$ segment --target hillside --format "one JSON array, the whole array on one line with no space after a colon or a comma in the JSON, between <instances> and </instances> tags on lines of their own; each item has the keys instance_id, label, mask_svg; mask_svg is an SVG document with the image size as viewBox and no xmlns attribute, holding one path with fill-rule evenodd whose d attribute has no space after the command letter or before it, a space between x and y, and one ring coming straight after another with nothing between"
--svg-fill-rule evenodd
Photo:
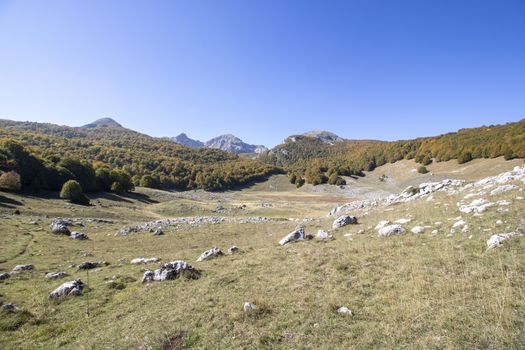
<instances>
[{"instance_id":1,"label":"hillside","mask_svg":"<svg viewBox=\"0 0 525 350\"><path fill-rule=\"evenodd\" d=\"M506 159L519 158L525 158L525 119L518 122L501 125L484 126L478 128L462 129L457 132L437 136L391 142L367 140L341 140L337 142L327 143L319 139L315 133L311 136L301 135L287 138L283 143L264 153L259 158L266 163L284 167L290 172L296 172L302 176L307 175L308 171L320 173L335 173L341 175L358 175L365 171L369 171L378 166L404 159L414 159L423 165L428 165L431 161L440 162L456 158L460 164L478 158L494 158L503 155Z\"/></svg>"},{"instance_id":2,"label":"hillside","mask_svg":"<svg viewBox=\"0 0 525 350\"><path fill-rule=\"evenodd\" d=\"M181 134L170 139L178 144L190 147L204 147L216 149L220 149L227 152L235 154L259 154L268 150L264 145L254 145L246 143L239 138L231 134L220 135L205 142L189 138L185 133L181 133Z\"/></svg>"},{"instance_id":3,"label":"hillside","mask_svg":"<svg viewBox=\"0 0 525 350\"><path fill-rule=\"evenodd\" d=\"M204 148L191 148L179 145L167 140L153 137L120 127L100 127L78 128L41 123L0 120L0 138L12 139L28 147L30 152L39 158L43 166L51 167L60 163L61 159L74 158L89 162L95 168L121 169L133 177L137 185L143 176L150 174L153 178L152 186L163 188L185 189L200 188L211 190L230 188L263 179L279 170L272 166L256 161L242 158L220 150ZM15 156L6 150L3 164L0 156L0 170L6 171L12 168L21 172L21 164L12 164L9 158ZM25 171L26 176L22 179L27 186L39 175Z\"/></svg>"}]
</instances>

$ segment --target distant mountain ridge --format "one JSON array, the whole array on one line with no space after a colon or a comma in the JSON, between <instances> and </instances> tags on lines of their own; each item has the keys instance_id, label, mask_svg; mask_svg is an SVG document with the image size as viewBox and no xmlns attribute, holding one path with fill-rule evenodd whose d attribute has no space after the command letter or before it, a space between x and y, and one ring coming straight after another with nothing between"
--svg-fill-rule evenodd
<instances>
[{"instance_id":1,"label":"distant mountain ridge","mask_svg":"<svg viewBox=\"0 0 525 350\"><path fill-rule=\"evenodd\" d=\"M87 128L106 127L121 127L123 126L111 118L100 118L91 123L82 126L82 128Z\"/></svg>"},{"instance_id":2,"label":"distant mountain ridge","mask_svg":"<svg viewBox=\"0 0 525 350\"><path fill-rule=\"evenodd\" d=\"M189 138L184 132L179 135L169 139L181 145L192 147L202 147L220 149L227 152L236 154L247 153L261 153L269 150L265 146L248 144L243 141L239 138L231 134L220 135L204 143L204 142L194 139Z\"/></svg>"}]
</instances>

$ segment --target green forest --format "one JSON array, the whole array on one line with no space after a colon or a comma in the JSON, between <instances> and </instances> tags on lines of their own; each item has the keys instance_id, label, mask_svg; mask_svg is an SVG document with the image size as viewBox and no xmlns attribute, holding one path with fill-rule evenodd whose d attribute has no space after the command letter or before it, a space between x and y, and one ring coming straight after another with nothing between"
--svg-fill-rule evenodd
<instances>
[{"instance_id":1,"label":"green forest","mask_svg":"<svg viewBox=\"0 0 525 350\"><path fill-rule=\"evenodd\" d=\"M59 191L66 181L75 180L79 182L84 192L103 191L130 191L135 186L145 186L154 188L185 190L189 189L224 190L266 179L269 175L281 172L280 168L255 160L246 159L220 150L204 148L189 148L165 139L152 137L121 127L78 128L41 123L0 120L0 172L8 178L7 174L14 172L20 175L21 187Z\"/></svg>"}]
</instances>

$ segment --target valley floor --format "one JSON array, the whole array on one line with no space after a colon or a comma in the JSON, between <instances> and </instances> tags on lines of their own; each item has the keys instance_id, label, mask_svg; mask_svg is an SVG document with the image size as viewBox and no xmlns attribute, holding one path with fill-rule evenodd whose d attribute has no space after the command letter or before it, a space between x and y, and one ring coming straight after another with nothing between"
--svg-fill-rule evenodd
<instances>
[{"instance_id":1,"label":"valley floor","mask_svg":"<svg viewBox=\"0 0 525 350\"><path fill-rule=\"evenodd\" d=\"M525 237L514 236L495 249L487 249L487 240L496 233L521 233L525 224L525 181L517 179L471 185L467 183L523 166L523 160L476 160L462 165L450 162L429 165L430 174L418 174L411 160L382 166L362 178L347 179L348 186L306 186L296 190L282 174L244 190L213 193L199 191L169 192L140 188L128 195L101 194L91 195L91 207L69 204L48 193L35 195L0 192L0 273L11 271L18 264L33 264L34 270L22 271L0 281L0 301L18 305L18 312L0 311L0 348L5 349L318 349L525 349ZM200 278L147 283L140 283L144 271L174 260L185 260L201 272ZM461 186L431 193L418 199L381 204L390 196L399 194L406 187L448 178L466 180ZM358 217L358 224L331 230L335 216L327 216L332 208L358 199L370 203L347 213ZM89 240L81 241L51 233L49 225L56 216L73 220L72 230L88 233ZM319 229L330 231L332 238L304 240L279 247L278 241L300 224L314 237ZM87 285L83 294L50 301L47 294L66 281L81 279ZM172 225L160 225L164 235L155 235L148 229L126 235L118 234L121 229L164 218L182 218ZM381 221L400 222L406 233L382 238L375 227ZM198 255L216 245L225 251L235 244L241 251L196 263ZM93 270L78 270L78 265L85 261L106 262ZM137 265L130 262L137 257L159 257L160 261ZM46 273L64 271L69 275L56 281L44 278ZM485 199L486 208L468 212L473 201ZM335 312L341 305L352 309L353 316ZM249 312L243 310L245 301L256 305L257 309ZM424 230L417 235L410 231L417 226ZM512 184L504 191L491 191Z\"/></svg>"}]
</instances>

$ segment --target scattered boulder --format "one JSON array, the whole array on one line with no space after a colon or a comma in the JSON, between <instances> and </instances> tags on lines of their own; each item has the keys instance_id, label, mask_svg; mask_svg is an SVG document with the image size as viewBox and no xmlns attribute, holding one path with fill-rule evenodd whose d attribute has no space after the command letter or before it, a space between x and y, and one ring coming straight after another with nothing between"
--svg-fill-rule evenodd
<instances>
[{"instance_id":1,"label":"scattered boulder","mask_svg":"<svg viewBox=\"0 0 525 350\"><path fill-rule=\"evenodd\" d=\"M149 270L145 271L143 276L142 283L154 281L174 280L183 275L190 278L195 279L200 277L200 274L198 270L194 269L191 265L186 262L181 260L170 262L162 265L160 268L153 271Z\"/></svg>"},{"instance_id":2,"label":"scattered boulder","mask_svg":"<svg viewBox=\"0 0 525 350\"><path fill-rule=\"evenodd\" d=\"M131 260L131 264L141 264L155 262L157 262L161 259L154 257L148 258L140 257L139 258L135 258Z\"/></svg>"},{"instance_id":3,"label":"scattered boulder","mask_svg":"<svg viewBox=\"0 0 525 350\"><path fill-rule=\"evenodd\" d=\"M380 236L386 236L397 235L405 233L405 230L401 225L397 224L392 224L394 225L390 225L382 227L378 232Z\"/></svg>"},{"instance_id":4,"label":"scattered boulder","mask_svg":"<svg viewBox=\"0 0 525 350\"><path fill-rule=\"evenodd\" d=\"M86 261L77 266L79 270L86 270L95 268L107 265L107 263L103 261L96 262Z\"/></svg>"},{"instance_id":5,"label":"scattered boulder","mask_svg":"<svg viewBox=\"0 0 525 350\"><path fill-rule=\"evenodd\" d=\"M303 228L302 227L298 227L293 231L291 232L278 242L282 246L294 241L301 240L305 239L305 233Z\"/></svg>"},{"instance_id":6,"label":"scattered boulder","mask_svg":"<svg viewBox=\"0 0 525 350\"><path fill-rule=\"evenodd\" d=\"M62 278L69 275L68 273L61 271L59 272L50 272L45 275L45 278L48 279L57 279Z\"/></svg>"},{"instance_id":7,"label":"scattered boulder","mask_svg":"<svg viewBox=\"0 0 525 350\"><path fill-rule=\"evenodd\" d=\"M55 298L67 296L71 296L69 295L76 296L81 295L85 285L84 284L80 279L77 279L77 280L66 282L61 285L50 293L49 292L48 298Z\"/></svg>"},{"instance_id":8,"label":"scattered boulder","mask_svg":"<svg viewBox=\"0 0 525 350\"><path fill-rule=\"evenodd\" d=\"M52 221L50 228L51 226L51 231L56 234L62 234L69 235L70 231L68 227L72 224L70 221L58 218L57 218Z\"/></svg>"},{"instance_id":9,"label":"scattered boulder","mask_svg":"<svg viewBox=\"0 0 525 350\"><path fill-rule=\"evenodd\" d=\"M518 232L510 232L512 233L493 234L487 241L487 245L488 249L492 249L501 246L503 242L504 241L510 238L518 236L522 236L522 234Z\"/></svg>"},{"instance_id":10,"label":"scattered boulder","mask_svg":"<svg viewBox=\"0 0 525 350\"><path fill-rule=\"evenodd\" d=\"M228 252L229 254L233 254L239 252L239 248L236 246L230 246L232 247L228 248Z\"/></svg>"},{"instance_id":11,"label":"scattered boulder","mask_svg":"<svg viewBox=\"0 0 525 350\"><path fill-rule=\"evenodd\" d=\"M196 261L198 262L223 255L222 251L217 247L214 247L204 252L200 255Z\"/></svg>"},{"instance_id":12,"label":"scattered boulder","mask_svg":"<svg viewBox=\"0 0 525 350\"><path fill-rule=\"evenodd\" d=\"M353 314L352 310L345 306L344 306L337 308L337 313L347 315L353 316Z\"/></svg>"},{"instance_id":13,"label":"scattered boulder","mask_svg":"<svg viewBox=\"0 0 525 350\"><path fill-rule=\"evenodd\" d=\"M74 231L72 233L71 231L70 237L73 239L84 240L88 240L89 238L87 234L85 233Z\"/></svg>"},{"instance_id":14,"label":"scattered boulder","mask_svg":"<svg viewBox=\"0 0 525 350\"><path fill-rule=\"evenodd\" d=\"M10 276L10 274L8 273L1 273L0 276L0 280L5 280L9 278Z\"/></svg>"},{"instance_id":15,"label":"scattered boulder","mask_svg":"<svg viewBox=\"0 0 525 350\"><path fill-rule=\"evenodd\" d=\"M318 230L316 237L316 238L321 240L330 238L332 236L328 234L329 233L323 230Z\"/></svg>"},{"instance_id":16,"label":"scattered boulder","mask_svg":"<svg viewBox=\"0 0 525 350\"><path fill-rule=\"evenodd\" d=\"M453 224L452 227L453 228L463 227L464 226L468 224L463 220L462 219L458 221Z\"/></svg>"},{"instance_id":17,"label":"scattered boulder","mask_svg":"<svg viewBox=\"0 0 525 350\"><path fill-rule=\"evenodd\" d=\"M15 274L20 272L23 271L27 271L35 269L33 268L35 267L31 264L26 264L22 265L16 265L11 272L11 274Z\"/></svg>"},{"instance_id":18,"label":"scattered boulder","mask_svg":"<svg viewBox=\"0 0 525 350\"><path fill-rule=\"evenodd\" d=\"M164 233L162 229L163 228L156 228L158 229L154 230L153 235L157 236L161 235L165 234Z\"/></svg>"},{"instance_id":19,"label":"scattered boulder","mask_svg":"<svg viewBox=\"0 0 525 350\"><path fill-rule=\"evenodd\" d=\"M338 218L333 222L332 227L333 229L337 229L344 226L351 224L356 224L357 222L357 218L354 216L347 215L343 215Z\"/></svg>"},{"instance_id":20,"label":"scattered boulder","mask_svg":"<svg viewBox=\"0 0 525 350\"><path fill-rule=\"evenodd\" d=\"M425 228L421 226L416 226L411 229L411 232L415 234L419 234L424 232Z\"/></svg>"}]
</instances>

